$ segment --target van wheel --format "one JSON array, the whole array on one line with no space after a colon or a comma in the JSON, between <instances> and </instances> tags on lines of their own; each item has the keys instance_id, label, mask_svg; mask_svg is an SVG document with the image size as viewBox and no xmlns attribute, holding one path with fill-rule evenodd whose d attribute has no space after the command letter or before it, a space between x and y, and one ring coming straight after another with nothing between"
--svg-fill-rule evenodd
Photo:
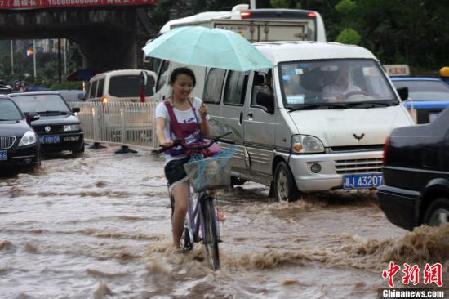
<instances>
[{"instance_id":1,"label":"van wheel","mask_svg":"<svg viewBox=\"0 0 449 299\"><path fill-rule=\"evenodd\" d=\"M231 184L232 186L237 185L243 185L246 181L246 180L239 178L241 177L231 176Z\"/></svg>"},{"instance_id":2,"label":"van wheel","mask_svg":"<svg viewBox=\"0 0 449 299\"><path fill-rule=\"evenodd\" d=\"M275 200L280 202L283 201L289 201L289 202L297 200L300 196L300 192L297 188L295 181L291 172L288 166L285 162L279 162L276 167L274 175L274 196Z\"/></svg>"},{"instance_id":3,"label":"van wheel","mask_svg":"<svg viewBox=\"0 0 449 299\"><path fill-rule=\"evenodd\" d=\"M449 199L447 198L438 198L431 203L427 209L425 213L424 219L424 223L433 226L438 226L446 223L449 222Z\"/></svg>"}]
</instances>

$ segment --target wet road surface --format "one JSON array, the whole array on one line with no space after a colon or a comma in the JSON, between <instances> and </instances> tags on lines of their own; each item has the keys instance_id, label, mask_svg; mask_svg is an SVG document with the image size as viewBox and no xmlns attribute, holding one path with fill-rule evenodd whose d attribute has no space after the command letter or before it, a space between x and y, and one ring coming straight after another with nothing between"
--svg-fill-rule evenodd
<instances>
[{"instance_id":1,"label":"wet road surface","mask_svg":"<svg viewBox=\"0 0 449 299\"><path fill-rule=\"evenodd\" d=\"M225 220L220 227L224 243L220 243L222 269L215 272L208 269L204 261L201 246L197 245L193 252L186 254L174 253L170 246L170 211L165 178L162 171L163 161L152 156L149 150L138 148L138 154L115 155L116 146L100 150L87 150L81 159L62 155L52 156L43 161L41 169L34 173L0 176L0 298L375 298L378 289L389 286L381 275L391 259L400 265L406 261L413 264L443 262L445 284L449 285L448 265L449 253L449 226L437 228L422 227L410 233L390 224L376 204L374 193L366 192L355 193L335 192L309 195L296 203L275 203L267 199L268 189L260 185L248 183L220 196L219 207L225 214ZM396 285L401 286L399 274L395 279Z\"/></svg>"}]
</instances>

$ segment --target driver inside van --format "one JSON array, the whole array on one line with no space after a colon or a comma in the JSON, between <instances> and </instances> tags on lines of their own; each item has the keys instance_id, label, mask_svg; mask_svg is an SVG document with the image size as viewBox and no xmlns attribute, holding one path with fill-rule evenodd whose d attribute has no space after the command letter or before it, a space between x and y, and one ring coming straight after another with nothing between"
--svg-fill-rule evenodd
<instances>
[{"instance_id":1,"label":"driver inside van","mask_svg":"<svg viewBox=\"0 0 449 299\"><path fill-rule=\"evenodd\" d=\"M261 72L257 72L255 73L253 89L252 105L266 102L266 99L263 97L269 96L273 96L272 78L271 71L271 69L269 72L265 73Z\"/></svg>"},{"instance_id":2,"label":"driver inside van","mask_svg":"<svg viewBox=\"0 0 449 299\"><path fill-rule=\"evenodd\" d=\"M358 86L354 85L351 79L351 75L347 66L340 66L336 72L335 78L330 84L326 84L323 88L322 93L322 98L328 102L340 102L348 98L347 97L355 92L358 93L362 91ZM330 74L326 75L329 76Z\"/></svg>"}]
</instances>

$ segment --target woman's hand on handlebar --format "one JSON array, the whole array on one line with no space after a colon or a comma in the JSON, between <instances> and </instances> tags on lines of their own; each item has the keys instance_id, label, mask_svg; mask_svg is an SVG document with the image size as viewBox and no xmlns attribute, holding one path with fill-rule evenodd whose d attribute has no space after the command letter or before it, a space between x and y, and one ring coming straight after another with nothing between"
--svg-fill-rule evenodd
<instances>
[{"instance_id":1,"label":"woman's hand on handlebar","mask_svg":"<svg viewBox=\"0 0 449 299\"><path fill-rule=\"evenodd\" d=\"M161 142L160 141L160 146L163 148L168 148L173 146L174 142L175 141L169 140L165 140Z\"/></svg>"},{"instance_id":2,"label":"woman's hand on handlebar","mask_svg":"<svg viewBox=\"0 0 449 299\"><path fill-rule=\"evenodd\" d=\"M165 141L161 141L159 145L159 148L157 149L152 150L152 153L156 154L160 154L170 149L179 144L179 142L178 141L168 140L163 140Z\"/></svg>"}]
</instances>

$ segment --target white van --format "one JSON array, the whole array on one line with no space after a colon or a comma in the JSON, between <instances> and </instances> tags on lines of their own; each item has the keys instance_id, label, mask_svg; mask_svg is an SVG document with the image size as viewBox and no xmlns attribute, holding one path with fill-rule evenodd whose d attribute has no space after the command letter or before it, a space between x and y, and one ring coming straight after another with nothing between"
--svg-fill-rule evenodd
<instances>
[{"instance_id":1,"label":"white van","mask_svg":"<svg viewBox=\"0 0 449 299\"><path fill-rule=\"evenodd\" d=\"M226 132L231 132L225 143L236 144L236 153L231 163L235 183L251 180L270 186L277 200L293 200L298 198L301 192L320 191L339 189L361 189L374 188L382 183L382 157L385 138L393 128L400 126L411 126L413 122L375 56L365 48L335 43L311 42L272 42L254 44L275 66L271 69L248 72L227 71L219 69L211 69L207 74L202 99L209 107L211 135L220 135ZM347 92L340 91L334 96L327 95L326 91L340 73L345 74Z\"/></svg>"},{"instance_id":2,"label":"white van","mask_svg":"<svg viewBox=\"0 0 449 299\"><path fill-rule=\"evenodd\" d=\"M86 101L100 101L104 103L119 101L131 101L136 102L140 101L140 95L143 87L144 91L145 101L148 101L153 94L156 80L156 74L152 71L141 69L120 69L98 74L91 78L86 93Z\"/></svg>"}]
</instances>

